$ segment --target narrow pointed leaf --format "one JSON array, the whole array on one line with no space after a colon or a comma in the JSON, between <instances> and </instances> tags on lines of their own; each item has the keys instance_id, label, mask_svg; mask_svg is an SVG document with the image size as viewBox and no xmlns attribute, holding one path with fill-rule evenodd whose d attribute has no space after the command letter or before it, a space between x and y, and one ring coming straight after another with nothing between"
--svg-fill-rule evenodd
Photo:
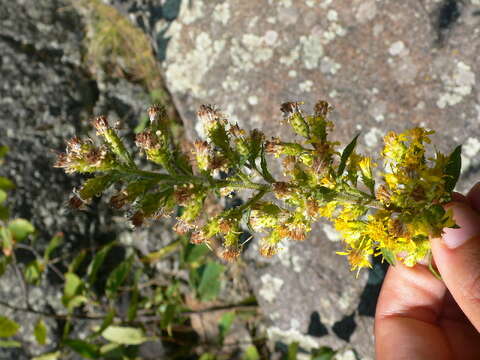
<instances>
[{"instance_id":1,"label":"narrow pointed leaf","mask_svg":"<svg viewBox=\"0 0 480 360\"><path fill-rule=\"evenodd\" d=\"M355 148L357 141L358 138L360 134L357 134L353 139L345 148L342 153L340 162L337 173L337 176L341 176L343 173L345 169L348 159L352 153Z\"/></svg>"},{"instance_id":2,"label":"narrow pointed leaf","mask_svg":"<svg viewBox=\"0 0 480 360\"><path fill-rule=\"evenodd\" d=\"M445 190L448 192L452 192L459 178L460 174L462 161L461 160L461 155L462 145L458 145L450 155L447 164L445 168L445 174L446 178L445 183Z\"/></svg>"}]
</instances>

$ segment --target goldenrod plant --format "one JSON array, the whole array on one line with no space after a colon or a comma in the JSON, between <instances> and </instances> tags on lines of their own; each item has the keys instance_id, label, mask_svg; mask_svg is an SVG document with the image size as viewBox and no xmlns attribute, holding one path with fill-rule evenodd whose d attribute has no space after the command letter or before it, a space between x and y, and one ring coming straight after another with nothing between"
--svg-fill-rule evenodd
<instances>
[{"instance_id":1,"label":"goldenrod plant","mask_svg":"<svg viewBox=\"0 0 480 360\"><path fill-rule=\"evenodd\" d=\"M338 254L347 256L352 270L371 267L372 256L380 256L391 264L400 261L410 267L430 255L429 237L439 237L445 227L456 227L450 211L441 206L450 201L460 170L460 146L447 156L437 151L426 153L432 131L417 127L398 134L392 131L386 134L380 160L360 154L355 150L358 135L340 152L338 143L328 138L335 125L328 119L333 106L324 101L318 101L312 115L305 114L301 107L302 103L288 102L281 106L284 120L298 137L299 141L287 141L277 138L268 139L260 130L247 131L229 122L224 114L213 105L202 105L197 114L203 125L206 140L196 140L190 150L180 149L171 138L166 111L157 105L148 109L150 124L142 133L137 134L135 143L147 159L158 167L158 171L142 170L123 144L121 139L105 117L96 118L93 124L102 143L74 138L68 142L66 152L59 155L56 165L69 173L87 173L92 175L74 195L70 202L76 207L85 206L94 198L113 185L117 190L110 200L112 207L125 209L132 224L137 227L163 216L177 216L176 232L189 235L192 243L209 245L221 239L223 246L220 255L226 260L235 260L242 252L242 235L247 229L253 234L260 234L259 254L268 257L275 255L281 247L281 242L288 239L300 241L306 238L314 222L323 217L331 221L343 238L346 249ZM204 210L206 198L230 196L244 190L247 199L243 204L221 211L207 218ZM274 176L269 165L273 158L281 158L283 176Z\"/></svg>"}]
</instances>

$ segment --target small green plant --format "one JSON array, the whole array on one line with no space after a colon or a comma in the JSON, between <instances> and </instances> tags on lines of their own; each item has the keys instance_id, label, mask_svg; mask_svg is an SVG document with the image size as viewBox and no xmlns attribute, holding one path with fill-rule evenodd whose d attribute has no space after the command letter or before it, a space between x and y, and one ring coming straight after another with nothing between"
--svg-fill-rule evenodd
<instances>
[{"instance_id":1,"label":"small green plant","mask_svg":"<svg viewBox=\"0 0 480 360\"><path fill-rule=\"evenodd\" d=\"M68 142L66 153L60 154L56 165L69 173L94 173L75 194L70 203L79 208L114 184L118 190L109 200L113 207L126 209L131 223L137 227L163 216L177 215L176 232L190 235L191 243L208 245L220 238L224 247L220 255L227 260L234 260L241 254L243 229L265 234L260 238L260 253L268 257L276 254L283 239L304 240L315 221L322 217L331 220L344 239L345 251L338 253L347 256L353 270L371 266L371 255L379 255L392 264L399 260L411 267L430 254L429 237L439 237L443 228L455 226L451 213L441 206L449 201L460 171L460 146L448 157L437 151L428 155L425 145L430 143L431 131L416 127L399 134L390 131L384 138L383 169L373 173L379 165L372 157L360 155L355 151L358 135L340 152L337 143L328 139L334 124L327 118L332 108L326 101L316 103L313 115L307 115L301 110L300 103L290 102L280 106L286 121L301 141L289 142L276 138L269 139L257 129L248 132L228 122L224 114L211 105L201 105L198 116L203 125L206 140L196 140L191 151L182 151L173 141L167 125L168 121L165 110L157 106L149 107L150 126L136 136L136 144L150 162L156 165L160 171L142 170L137 164L105 117L96 118L93 124L102 143L74 138ZM205 202L213 196L230 196L238 191L249 192L248 200L241 205L205 216ZM271 156L282 159L283 177L274 177L267 161Z\"/></svg>"},{"instance_id":2,"label":"small green plant","mask_svg":"<svg viewBox=\"0 0 480 360\"><path fill-rule=\"evenodd\" d=\"M197 246L190 244L187 238L180 237L164 247L145 255L132 247L122 245L117 241L92 247L84 246L74 252L63 252L64 236L61 232L53 236L46 246L39 244L34 226L26 219L10 217L6 203L8 192L15 188L14 182L0 175L0 276L15 276L22 292L14 301L0 298L0 348L24 348L27 353L34 347L27 339L33 335L37 353L44 353L32 359L47 360L63 359L75 353L85 359L138 359L140 345L150 341L161 341L168 349L172 359L191 358L206 351L217 353L235 318L232 314L248 314L255 310L256 305L251 301L238 304L226 304L218 301L226 268L212 260L210 251L205 245ZM214 305L202 305L201 313L229 311L219 325L219 341L202 345L188 319L198 311L187 304L186 296L200 302L215 301ZM35 287L43 289L47 286L56 290L61 302L54 307L39 305L31 295ZM155 269L156 264L173 255L177 256L178 270L187 276L183 277L167 273L160 276ZM14 320L19 313L28 313L35 317L33 330ZM8 149L4 145L0 150L0 164ZM19 257L19 251L29 256ZM7 308L11 315L2 310Z\"/></svg>"}]
</instances>

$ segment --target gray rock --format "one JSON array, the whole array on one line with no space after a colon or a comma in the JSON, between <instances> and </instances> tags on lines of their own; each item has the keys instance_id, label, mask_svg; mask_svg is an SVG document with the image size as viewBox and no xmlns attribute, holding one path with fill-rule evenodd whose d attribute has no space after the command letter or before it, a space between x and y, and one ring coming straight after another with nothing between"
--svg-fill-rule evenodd
<instances>
[{"instance_id":1,"label":"gray rock","mask_svg":"<svg viewBox=\"0 0 480 360\"><path fill-rule=\"evenodd\" d=\"M400 130L419 125L437 130L433 140L440 151L450 152L456 144L463 143L463 174L458 187L463 192L473 184L479 173L480 132L479 127L480 99L477 94L479 64L477 60L480 4L478 0L464 1L395 1L355 0L351 2L299 0L230 2L221 0L203 1L181 1L178 18L165 26L165 19L157 20L162 32L149 30L154 41L167 38L163 66L167 83L191 138L198 137L195 110L201 103L216 103L228 113L231 119L248 128L260 128L269 136L285 136L284 128L279 125L279 103L289 100L304 100L308 109L320 98L329 100L336 108L333 118L336 125L335 139L345 143L361 130L360 150L377 154L386 130ZM332 254L342 246L337 242L330 242L325 234L331 228L319 226L305 243L292 243L280 258L269 262L253 261L250 278L266 317L270 319L272 336L278 333L295 339L303 336L305 346L313 344L311 337L306 338L311 322L320 323L318 335L331 334L312 338L319 344L330 342L339 346L346 339L365 357L373 357L372 317L383 269L377 266L368 276L363 273L357 281L349 272L345 260ZM130 13L148 18L148 12L132 5L141 2L130 0Z\"/></svg>"},{"instance_id":2,"label":"gray rock","mask_svg":"<svg viewBox=\"0 0 480 360\"><path fill-rule=\"evenodd\" d=\"M36 247L39 252L55 233L61 231L65 232L65 242L61 250L65 254L74 254L79 247L104 244L118 236L123 243L132 244L135 237L138 241L134 243L143 252L148 252L171 240L170 234L161 224L138 234L133 233L124 219L112 217L112 211L101 201L94 202L88 210L83 212L69 210L66 204L72 189L79 186L82 177L68 176L60 169L54 169L55 152L64 150L66 140L74 136L85 136L93 134L89 124L92 116L107 113L113 120L121 120L128 124L124 129L132 129L149 103L148 93L140 86L121 79L112 79L105 76L94 78L82 64L85 20L75 12L68 0L24 0L18 1L0 0L0 143L11 147L5 162L0 169L1 175L11 178L18 187L10 193L9 201L13 217L22 217L32 221L38 232ZM0 359L25 359L54 347L57 340L56 321L47 321L50 342L44 347L36 346L33 337L33 325L39 316L27 313L14 312L0 306L0 313L13 316L22 326L21 336L17 339L23 344L21 351L0 349ZM58 278L40 287L31 286L30 302L36 310L65 312L59 298L63 292ZM24 306L20 282L13 273L9 272L0 277L0 300L20 306ZM86 323L76 322L75 333L80 335L88 328ZM133 134L125 130L122 134L133 143Z\"/></svg>"}]
</instances>

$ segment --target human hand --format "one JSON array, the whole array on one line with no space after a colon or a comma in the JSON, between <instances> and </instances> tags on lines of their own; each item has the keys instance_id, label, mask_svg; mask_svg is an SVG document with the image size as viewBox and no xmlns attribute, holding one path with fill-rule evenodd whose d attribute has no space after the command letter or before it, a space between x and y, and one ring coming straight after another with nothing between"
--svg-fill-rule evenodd
<instances>
[{"instance_id":1,"label":"human hand","mask_svg":"<svg viewBox=\"0 0 480 360\"><path fill-rule=\"evenodd\" d=\"M389 268L382 287L376 310L375 323L376 352L377 360L415 360L432 359L436 360L449 359L480 359L480 183L472 188L466 197L455 193L455 201L446 206L453 209L455 222L461 227L457 229L446 229L442 239L431 239L433 258L443 281L436 279L425 266L418 265L410 269L400 264Z\"/></svg>"}]
</instances>

